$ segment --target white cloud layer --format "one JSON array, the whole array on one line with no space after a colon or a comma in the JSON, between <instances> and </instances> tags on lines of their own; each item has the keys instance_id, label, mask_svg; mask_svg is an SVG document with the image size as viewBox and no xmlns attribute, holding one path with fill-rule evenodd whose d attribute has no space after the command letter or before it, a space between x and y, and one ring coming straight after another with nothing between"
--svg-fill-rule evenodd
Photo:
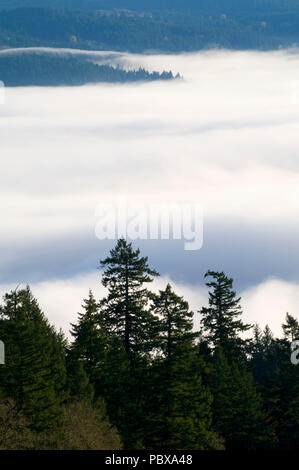
<instances>
[{"instance_id":1,"label":"white cloud layer","mask_svg":"<svg viewBox=\"0 0 299 470\"><path fill-rule=\"evenodd\" d=\"M0 105L0 202L1 220L0 243L2 250L0 265L1 282L35 282L39 293L46 299L48 290L55 299L54 287L66 312L77 310L76 286L93 285L92 278L81 273L86 272L86 246L94 240L95 208L102 201L114 201L118 195L125 195L134 202L198 202L203 205L208 235L204 234L204 247L208 247L208 267L214 268L220 252L222 269L232 271L234 278L241 276L247 286L272 276L292 281L288 285L280 281L268 281L243 294L248 312L255 311L262 315L261 323L274 312L271 324L288 309L295 310L296 302L295 287L298 280L299 187L298 138L299 114L299 54L296 50L273 52L243 52L211 51L194 54L160 56L116 54L112 60L129 68L141 65L153 70L171 69L185 76L181 81L123 85L99 85L64 88L24 88L7 90L5 105ZM78 276L71 281L49 281L50 277L60 279L62 264ZM184 280L191 262L180 262L174 269ZM82 240L75 248L73 262L69 250L72 240ZM254 282L246 280L249 268L259 280ZM57 272L49 274L49 263L57 263ZM57 315L69 317L62 307ZM220 233L224 226L226 230L225 241ZM285 301L289 289L293 300ZM55 250L58 246L60 251L55 261ZM164 243L161 256L168 251ZM275 290L274 282L279 282L280 288ZM166 264L163 272L171 272ZM46 254L39 259L42 248ZM282 296L280 303L275 292ZM58 294L64 285L64 294Z\"/></svg>"},{"instance_id":2,"label":"white cloud layer","mask_svg":"<svg viewBox=\"0 0 299 470\"><path fill-rule=\"evenodd\" d=\"M298 225L294 217L299 205L298 190L298 140L299 104L291 105L294 92L291 85L298 77L298 55L281 52L214 52L177 56L122 56L125 63L141 64L154 69L172 68L183 73L185 81L167 82L133 85L103 85L68 88L46 88L8 89L6 104L0 108L1 136L1 172L2 214L8 218L7 232L2 233L2 237L24 225L18 214L27 215L30 234L52 229L73 229L80 217L92 216L95 203L103 197L124 193L147 200L180 199L200 200L212 217L226 216L258 223L276 222L279 217L291 225Z\"/></svg>"}]
</instances>

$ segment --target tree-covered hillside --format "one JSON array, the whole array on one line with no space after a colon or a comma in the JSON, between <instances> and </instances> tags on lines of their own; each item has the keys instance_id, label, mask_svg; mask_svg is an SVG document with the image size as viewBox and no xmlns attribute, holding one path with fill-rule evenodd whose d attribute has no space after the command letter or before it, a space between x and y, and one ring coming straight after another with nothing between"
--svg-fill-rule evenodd
<instances>
[{"instance_id":1,"label":"tree-covered hillside","mask_svg":"<svg viewBox=\"0 0 299 470\"><path fill-rule=\"evenodd\" d=\"M289 46L299 41L299 8L293 10L256 12L243 13L239 12L237 16L231 15L226 9L224 13L212 15L205 14L195 15L165 12L146 15L130 14L126 12L113 12L109 14L102 12L86 12L62 11L40 8L21 8L15 10L1 11L0 16L0 47L17 47L38 46L69 47L86 49L128 51L133 52L156 51L175 52L199 50L216 46L234 49L272 49L281 46Z\"/></svg>"},{"instance_id":2,"label":"tree-covered hillside","mask_svg":"<svg viewBox=\"0 0 299 470\"><path fill-rule=\"evenodd\" d=\"M156 72L151 73L141 68L135 71L127 71L120 68L107 65L98 65L89 61L83 56L79 58L68 55L65 56L48 53L22 52L15 52L7 53L3 51L0 54L0 79L9 87L21 86L74 86L83 85L89 83L97 83L101 82L112 83L121 83L141 81L168 80L174 78L172 72L164 72L160 73Z\"/></svg>"},{"instance_id":3,"label":"tree-covered hillside","mask_svg":"<svg viewBox=\"0 0 299 470\"><path fill-rule=\"evenodd\" d=\"M212 15L227 12L236 16L241 13L248 14L252 14L260 12L282 11L299 9L299 4L298 0L203 0L0 0L0 8L4 8L11 9L19 7L51 7L57 9L64 9L82 11L93 11L101 9L105 9L109 10L116 9L120 9L131 10L140 12L169 11L173 11L188 12L194 14L207 14Z\"/></svg>"},{"instance_id":4,"label":"tree-covered hillside","mask_svg":"<svg viewBox=\"0 0 299 470\"><path fill-rule=\"evenodd\" d=\"M243 322L241 300L233 289L233 280L223 272L209 271L205 275L209 296L205 306L198 305L199 312L195 314L190 310L187 300L177 294L169 283L157 293L151 290L152 281L159 274L148 264L148 259L121 238L100 265L103 271L101 279L107 293L99 300L91 290L83 302L81 312L71 325L72 343L68 344L63 335L50 325L29 288L15 290L6 294L0 307L0 338L6 346L5 364L0 366L0 449L116 449L161 451L161 442L165 451L188 450L297 450L299 443L298 421L299 411L299 366L291 361L291 348L293 340L299 338L299 321L287 313L283 327L283 338L275 338L267 326L264 331ZM194 316L200 314L201 332L194 329Z\"/></svg>"}]
</instances>

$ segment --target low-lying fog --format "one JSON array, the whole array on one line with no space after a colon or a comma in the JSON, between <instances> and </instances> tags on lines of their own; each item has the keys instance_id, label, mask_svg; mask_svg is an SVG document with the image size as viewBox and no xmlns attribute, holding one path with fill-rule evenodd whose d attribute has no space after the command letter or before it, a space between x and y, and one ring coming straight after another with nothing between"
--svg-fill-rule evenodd
<instances>
[{"instance_id":1,"label":"low-lying fog","mask_svg":"<svg viewBox=\"0 0 299 470\"><path fill-rule=\"evenodd\" d=\"M184 251L184 241L149 241L135 242L149 258L151 265L160 271L163 278L156 282L157 287L164 285L165 277L170 278L196 311L206 300L203 275L208 268L225 271L235 279L235 285L242 296L246 319L253 323L258 321L263 327L268 321L277 333L287 311L297 316L299 302L299 52L294 50L273 52L241 52L213 51L182 55L153 55L105 54L94 54L94 60L111 62L129 68L144 67L150 70L170 70L183 76L184 80L124 85L96 85L71 88L26 88L6 89L6 101L0 107L1 157L0 177L1 205L1 289L29 282L51 321L64 328L75 316L89 287L93 287L97 296L102 292L99 283L98 260L104 257L113 242L102 242L95 237L95 207L102 202L114 202L119 194L143 204L177 202L198 203L204 208L204 244L200 251Z\"/></svg>"}]
</instances>

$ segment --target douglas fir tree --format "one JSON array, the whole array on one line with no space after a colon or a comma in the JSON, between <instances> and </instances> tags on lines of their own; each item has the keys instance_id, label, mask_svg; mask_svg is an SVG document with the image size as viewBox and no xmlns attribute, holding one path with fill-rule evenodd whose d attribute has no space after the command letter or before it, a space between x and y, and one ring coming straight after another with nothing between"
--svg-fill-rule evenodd
<instances>
[{"instance_id":1,"label":"douglas fir tree","mask_svg":"<svg viewBox=\"0 0 299 470\"><path fill-rule=\"evenodd\" d=\"M222 272L208 271L204 277L212 277L212 280L205 284L211 289L209 293L209 306L202 308L200 312L202 317L201 323L203 330L204 336L208 343L214 348L221 347L224 353L228 359L237 360L245 359L244 355L246 350L247 341L240 338L240 333L244 333L250 329L251 325L244 324L240 318L242 311L240 304L241 299L236 297L236 293L232 288L233 280L229 278Z\"/></svg>"},{"instance_id":2,"label":"douglas fir tree","mask_svg":"<svg viewBox=\"0 0 299 470\"><path fill-rule=\"evenodd\" d=\"M57 426L62 420L62 412L60 406L66 397L65 393L66 381L65 350L64 340L61 335L57 334L49 324L41 311L29 288L17 291L17 290L5 295L3 305L1 309L1 323L2 337L6 345L6 363L1 369L1 387L5 393L15 401L18 409L30 418L33 428L39 431Z\"/></svg>"},{"instance_id":3,"label":"douglas fir tree","mask_svg":"<svg viewBox=\"0 0 299 470\"><path fill-rule=\"evenodd\" d=\"M118 355L119 361L113 374L118 374L117 382L124 383L124 387L116 387L111 397L107 396L107 405L115 417L119 418L118 426L122 428L122 436L125 448L142 448L143 404L143 399L145 371L149 364L154 344L153 336L155 325L155 319L148 307L151 294L146 287L158 273L148 267L147 257L141 257L139 249L134 251L131 243L127 243L124 239L120 239L105 260L101 261L101 266L104 270L102 280L103 285L108 289L108 294L100 303L100 311L104 319L111 346L109 351L110 361L115 362L112 357L113 352ZM110 377L106 374L104 381L110 381ZM115 408L115 402L119 402L119 410ZM126 368L129 363L129 372Z\"/></svg>"},{"instance_id":4,"label":"douglas fir tree","mask_svg":"<svg viewBox=\"0 0 299 470\"><path fill-rule=\"evenodd\" d=\"M198 335L193 332L193 313L189 309L189 305L185 300L174 293L169 283L165 290L156 295L152 295L152 310L157 317L156 356L153 361L148 379L147 388L145 422L145 441L148 449L161 449L161 444L168 449L183 449L188 450L209 448L214 437L210 429L211 425L211 395L207 388L202 385L200 365L195 347L195 341Z\"/></svg>"}]
</instances>

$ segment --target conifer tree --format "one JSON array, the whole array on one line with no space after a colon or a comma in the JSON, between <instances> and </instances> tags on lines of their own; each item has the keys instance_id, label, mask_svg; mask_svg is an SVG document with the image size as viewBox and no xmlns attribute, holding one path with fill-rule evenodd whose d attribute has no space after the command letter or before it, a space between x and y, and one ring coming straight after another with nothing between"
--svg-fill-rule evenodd
<instances>
[{"instance_id":1,"label":"conifer tree","mask_svg":"<svg viewBox=\"0 0 299 470\"><path fill-rule=\"evenodd\" d=\"M255 380L262 390L263 385L272 374L274 368L276 367L275 362L271 358L271 352L274 339L273 340L273 335L268 325L267 324L263 332L258 325L255 325L254 330L254 334L253 338L251 342L250 352L250 356L249 365L253 368L253 372Z\"/></svg>"},{"instance_id":2,"label":"conifer tree","mask_svg":"<svg viewBox=\"0 0 299 470\"><path fill-rule=\"evenodd\" d=\"M105 317L105 323L110 334L115 334L124 341L125 350L132 364L134 358L139 357L147 353L151 350L151 338L153 318L147 307L149 300L150 294L145 285L151 282L158 273L148 267L148 257L140 257L140 249L134 251L131 243L127 243L124 239L119 239L115 248L110 251L110 255L101 262L101 266L104 270L102 281L103 285L108 288L108 295L100 302L101 310Z\"/></svg>"},{"instance_id":3,"label":"conifer tree","mask_svg":"<svg viewBox=\"0 0 299 470\"><path fill-rule=\"evenodd\" d=\"M60 397L59 400L62 404L68 397L68 393L66 384L67 380L67 367L66 363L67 341L64 334L61 329L58 333L55 328L52 324L49 329L48 340L52 351L49 358L50 361L51 375L54 385L54 389L56 397Z\"/></svg>"},{"instance_id":4,"label":"conifer tree","mask_svg":"<svg viewBox=\"0 0 299 470\"><path fill-rule=\"evenodd\" d=\"M299 368L290 362L290 342L286 338L282 339L272 339L265 352L266 361L266 371L262 386L262 391L270 423L273 423L278 441L277 448L283 450L294 450L298 448L299 442Z\"/></svg>"},{"instance_id":5,"label":"conifer tree","mask_svg":"<svg viewBox=\"0 0 299 470\"><path fill-rule=\"evenodd\" d=\"M263 401L254 383L252 374L248 370L245 364L232 362L228 362L222 349L217 347L213 360L213 364L214 368L209 380L210 387L213 395L213 424L214 428L225 440L225 446L226 450L254 450L271 448L274 442L273 429L269 424L267 419L267 415L263 408Z\"/></svg>"},{"instance_id":6,"label":"conifer tree","mask_svg":"<svg viewBox=\"0 0 299 470\"><path fill-rule=\"evenodd\" d=\"M279 442L278 448L282 450L298 450L299 446L299 367L292 364L288 355L285 360L281 359L279 370L276 369L270 382L269 381L270 389L268 392L270 411L276 420L276 432Z\"/></svg>"},{"instance_id":7,"label":"conifer tree","mask_svg":"<svg viewBox=\"0 0 299 470\"><path fill-rule=\"evenodd\" d=\"M157 335L156 340L158 348L163 357L169 362L177 356L179 356L188 350L192 349L194 341L199 335L193 332L193 312L189 310L188 302L181 297L175 294L170 284L168 283L165 290L160 290L158 295L152 294L152 299L151 310L159 320L156 324Z\"/></svg>"},{"instance_id":8,"label":"conifer tree","mask_svg":"<svg viewBox=\"0 0 299 470\"><path fill-rule=\"evenodd\" d=\"M266 325L263 332L262 339L263 346L265 351L267 351L270 349L273 342L273 334L269 326L270 325Z\"/></svg>"},{"instance_id":9,"label":"conifer tree","mask_svg":"<svg viewBox=\"0 0 299 470\"><path fill-rule=\"evenodd\" d=\"M29 417L35 430L41 430L54 427L61 422L62 416L60 405L66 399L65 390L66 376L64 344L60 335L56 334L44 316L31 292L29 286L25 289L13 291L4 297L4 304L1 308L2 327L6 346L6 363L1 369L1 385L6 395L14 399L19 410Z\"/></svg>"},{"instance_id":10,"label":"conifer tree","mask_svg":"<svg viewBox=\"0 0 299 470\"><path fill-rule=\"evenodd\" d=\"M282 326L283 331L284 333L285 339L291 342L297 339L299 339L299 323L297 319L288 313L287 312L285 322Z\"/></svg>"},{"instance_id":11,"label":"conifer tree","mask_svg":"<svg viewBox=\"0 0 299 470\"><path fill-rule=\"evenodd\" d=\"M92 401L94 397L94 388L89 379L82 362L70 348L67 353L66 361L67 369L67 388L68 394L67 398L69 402L81 400L86 401Z\"/></svg>"},{"instance_id":12,"label":"conifer tree","mask_svg":"<svg viewBox=\"0 0 299 470\"><path fill-rule=\"evenodd\" d=\"M161 448L161 443L168 449L209 449L214 436L210 429L211 421L211 395L207 388L203 386L198 359L194 344L197 334L192 332L193 326L193 313L189 309L189 305L183 298L176 295L168 283L165 290L152 297L152 310L159 319L157 339L157 356L147 376L146 393L145 399L146 407L144 430L146 448L155 449Z\"/></svg>"},{"instance_id":13,"label":"conifer tree","mask_svg":"<svg viewBox=\"0 0 299 470\"><path fill-rule=\"evenodd\" d=\"M263 340L262 335L263 337L262 331L257 323L253 327L253 339L252 343L251 352L253 354L262 354L263 350Z\"/></svg>"},{"instance_id":14,"label":"conifer tree","mask_svg":"<svg viewBox=\"0 0 299 470\"><path fill-rule=\"evenodd\" d=\"M107 408L110 418L114 422L114 414L118 422L118 427L121 433L125 448L142 448L142 439L143 405L144 371L150 360L150 355L154 345L153 336L155 320L148 307L151 294L146 286L159 274L149 267L147 257L140 257L140 249L134 250L132 244L121 238L107 258L101 261L101 267L105 269L102 278L102 283L108 290L108 294L100 303L100 311L103 316L109 339L111 340L109 358L106 363L109 370L109 364L114 363L113 354L119 359L120 363L118 368L119 372L118 382L122 383L124 387L117 387L110 398L106 394ZM104 384L109 383L110 374L105 372ZM114 406L117 400L119 404L119 410ZM129 377L127 367L129 364Z\"/></svg>"},{"instance_id":15,"label":"conifer tree","mask_svg":"<svg viewBox=\"0 0 299 470\"><path fill-rule=\"evenodd\" d=\"M250 355L250 363L253 369L254 379L259 383L263 381L265 363L266 357L265 359L264 353L263 334L258 324L253 326L253 338L251 342Z\"/></svg>"},{"instance_id":16,"label":"conifer tree","mask_svg":"<svg viewBox=\"0 0 299 470\"><path fill-rule=\"evenodd\" d=\"M84 299L83 308L84 312L79 314L78 324L71 324L72 328L71 333L74 338L71 348L74 357L81 362L88 377L90 384L92 384L94 388L96 396L101 395L102 381L102 371L104 366L108 340L103 318L103 316L99 311L99 306L95 299L91 290L90 289L88 299Z\"/></svg>"},{"instance_id":17,"label":"conifer tree","mask_svg":"<svg viewBox=\"0 0 299 470\"><path fill-rule=\"evenodd\" d=\"M242 311L240 304L241 298L237 298L235 291L232 290L233 280L229 278L222 272L208 271L204 277L212 277L212 281L205 283L211 289L209 293L209 307L203 307L200 312L202 316L201 323L205 337L209 344L214 348L221 347L227 357L234 359L244 356L245 348L249 341L242 340L239 335L249 330L253 326L244 324L240 318Z\"/></svg>"},{"instance_id":18,"label":"conifer tree","mask_svg":"<svg viewBox=\"0 0 299 470\"><path fill-rule=\"evenodd\" d=\"M120 433L122 440L125 449L143 449L142 425L144 418L142 395L142 385L144 381L143 377L139 377L136 370L132 373L130 361L126 352L124 342L118 337L114 335L109 339L109 346L107 352L107 356L103 372L103 394L107 407L107 412L111 423L116 426ZM142 369L139 374L143 374L144 370Z\"/></svg>"}]
</instances>

